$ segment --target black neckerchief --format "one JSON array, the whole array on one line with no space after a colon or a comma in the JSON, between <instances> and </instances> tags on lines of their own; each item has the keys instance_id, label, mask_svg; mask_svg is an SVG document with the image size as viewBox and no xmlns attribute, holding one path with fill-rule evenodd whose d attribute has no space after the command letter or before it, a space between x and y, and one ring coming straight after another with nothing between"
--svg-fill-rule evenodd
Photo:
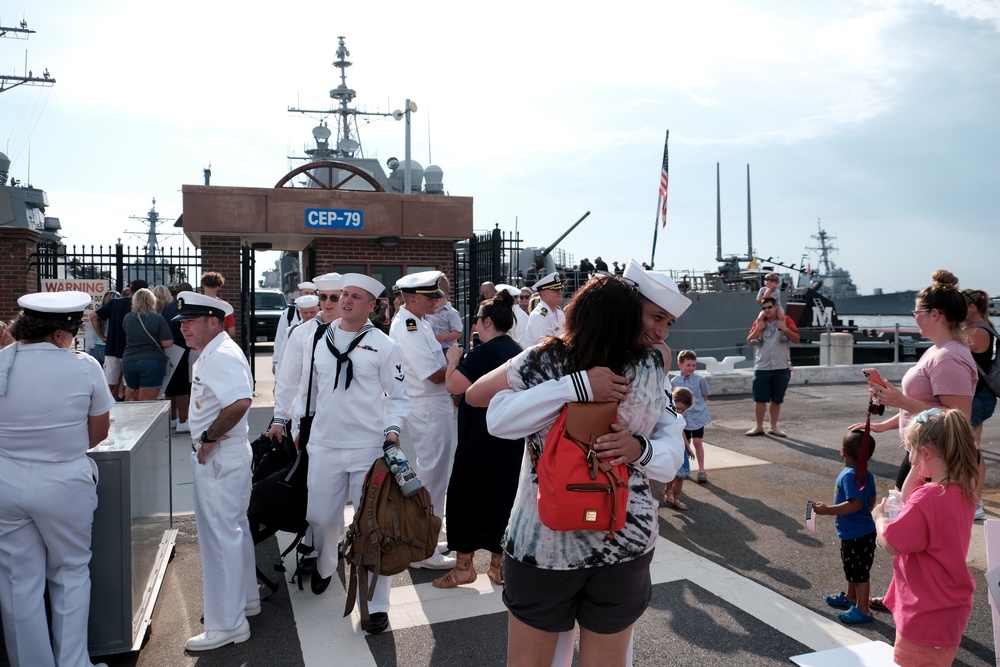
<instances>
[{"instance_id":1,"label":"black neckerchief","mask_svg":"<svg viewBox=\"0 0 1000 667\"><path fill-rule=\"evenodd\" d=\"M349 356L351 351L357 346L364 337L373 327L369 322L359 330L351 341L346 351L342 353L337 349L334 343L334 327L330 327L327 331L326 338L326 345L337 361L334 390L338 388L340 372L346 360L346 369L345 390L349 389L353 378L353 363Z\"/></svg>"}]
</instances>

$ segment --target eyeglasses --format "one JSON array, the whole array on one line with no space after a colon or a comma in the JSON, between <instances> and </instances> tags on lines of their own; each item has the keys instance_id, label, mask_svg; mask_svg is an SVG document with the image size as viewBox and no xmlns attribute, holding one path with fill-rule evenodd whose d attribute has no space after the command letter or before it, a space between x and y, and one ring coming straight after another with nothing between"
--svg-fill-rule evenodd
<instances>
[{"instance_id":1,"label":"eyeglasses","mask_svg":"<svg viewBox=\"0 0 1000 667\"><path fill-rule=\"evenodd\" d=\"M476 315L472 317L472 319L473 323L477 323L482 320L486 320L487 316L480 315Z\"/></svg>"},{"instance_id":2,"label":"eyeglasses","mask_svg":"<svg viewBox=\"0 0 1000 667\"><path fill-rule=\"evenodd\" d=\"M321 293L317 295L320 302L329 300L334 303L338 302L340 299L340 295L324 294Z\"/></svg>"},{"instance_id":3,"label":"eyeglasses","mask_svg":"<svg viewBox=\"0 0 1000 667\"><path fill-rule=\"evenodd\" d=\"M915 318L918 314L923 313L927 313L931 309L919 309L911 311L913 317Z\"/></svg>"}]
</instances>

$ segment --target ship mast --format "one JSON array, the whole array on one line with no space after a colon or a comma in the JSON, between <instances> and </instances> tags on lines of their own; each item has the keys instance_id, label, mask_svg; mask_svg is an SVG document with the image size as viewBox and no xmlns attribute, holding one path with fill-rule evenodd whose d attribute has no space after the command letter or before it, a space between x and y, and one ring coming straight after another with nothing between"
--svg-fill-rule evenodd
<instances>
[{"instance_id":1,"label":"ship mast","mask_svg":"<svg viewBox=\"0 0 1000 667\"><path fill-rule=\"evenodd\" d=\"M147 223L148 227L145 232L139 232L125 231L125 233L141 238L145 235L146 243L143 250L147 259L152 259L160 249L160 245L157 239L161 236L175 236L179 234L175 233L161 233L157 231L157 227L160 223L172 221L172 218L161 218L155 207L156 201L154 196L152 199L152 206L145 217L130 215L129 218L135 220Z\"/></svg>"},{"instance_id":2,"label":"ship mast","mask_svg":"<svg viewBox=\"0 0 1000 667\"><path fill-rule=\"evenodd\" d=\"M330 98L337 101L337 106L329 109L300 109L288 106L288 112L307 114L318 114L322 116L320 123L313 131L316 147L305 151L312 160L340 159L358 157L364 158L357 127L357 117L390 116L396 117L398 112L391 113L363 111L350 106L357 94L355 90L348 87L346 79L346 69L351 66L350 53L346 47L344 36L338 36L339 44L333 65L340 70L340 84L329 92ZM326 116L337 115L337 139L333 149L329 145L329 138L332 133L327 126Z\"/></svg>"},{"instance_id":3,"label":"ship mast","mask_svg":"<svg viewBox=\"0 0 1000 667\"><path fill-rule=\"evenodd\" d=\"M830 252L838 250L831 242L837 238L830 236L822 227L819 218L817 221L818 233L810 236L819 242L819 247L809 247L807 250L819 251L819 260L822 267L822 275L831 275L835 266L829 258Z\"/></svg>"}]
</instances>

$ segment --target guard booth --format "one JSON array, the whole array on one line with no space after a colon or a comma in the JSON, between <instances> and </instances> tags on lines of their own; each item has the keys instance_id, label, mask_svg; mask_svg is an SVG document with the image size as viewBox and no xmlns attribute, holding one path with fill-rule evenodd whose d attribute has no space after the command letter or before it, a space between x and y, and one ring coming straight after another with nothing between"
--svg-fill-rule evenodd
<instances>
[{"instance_id":1,"label":"guard booth","mask_svg":"<svg viewBox=\"0 0 1000 667\"><path fill-rule=\"evenodd\" d=\"M455 243L472 237L473 215L472 198L429 194L387 192L380 182L358 166L334 160L306 164L283 177L274 188L259 188L201 185L182 185L183 204L182 229L193 244L201 250L202 270L220 272L228 280L222 296L232 295L228 285L239 280L240 298L232 301L237 323L237 337L249 355L253 355L254 339L250 314L254 296L254 255L256 250L283 250L302 253L301 277L305 280L329 272L357 272L372 276L389 288L403 275L415 271L436 269L453 276L455 265ZM294 187L295 177L303 177L310 187Z\"/></svg>"}]
</instances>

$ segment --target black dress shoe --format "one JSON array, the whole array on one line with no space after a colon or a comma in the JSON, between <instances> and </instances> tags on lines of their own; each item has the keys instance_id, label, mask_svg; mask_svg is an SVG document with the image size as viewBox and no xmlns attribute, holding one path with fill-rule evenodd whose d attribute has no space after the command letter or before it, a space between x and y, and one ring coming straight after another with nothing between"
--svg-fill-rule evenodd
<instances>
[{"instance_id":1,"label":"black dress shoe","mask_svg":"<svg viewBox=\"0 0 1000 667\"><path fill-rule=\"evenodd\" d=\"M332 580L332 576L324 578L322 577L317 572L311 575L311 589L314 594L319 595L326 591Z\"/></svg>"},{"instance_id":2,"label":"black dress shoe","mask_svg":"<svg viewBox=\"0 0 1000 667\"><path fill-rule=\"evenodd\" d=\"M389 622L387 613L383 612L377 612L371 614L369 618L369 626L366 630L367 633L372 634L380 634L388 628Z\"/></svg>"}]
</instances>

